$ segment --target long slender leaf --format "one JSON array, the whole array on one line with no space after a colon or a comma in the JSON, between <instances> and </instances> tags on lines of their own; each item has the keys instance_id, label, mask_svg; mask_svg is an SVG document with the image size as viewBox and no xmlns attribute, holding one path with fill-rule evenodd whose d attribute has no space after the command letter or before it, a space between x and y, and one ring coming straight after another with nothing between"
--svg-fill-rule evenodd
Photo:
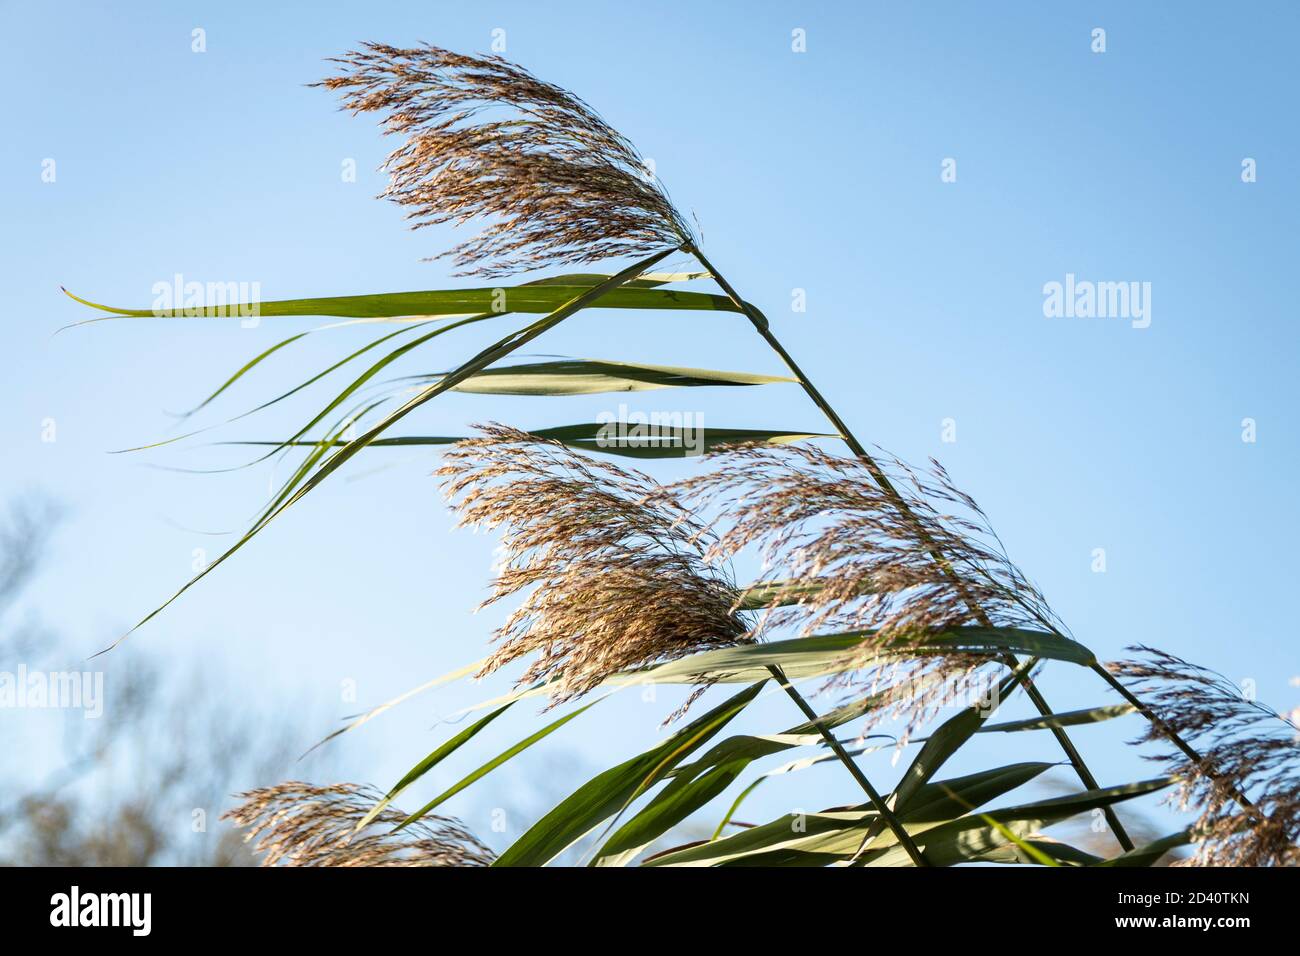
<instances>
[{"instance_id":1,"label":"long slender leaf","mask_svg":"<svg viewBox=\"0 0 1300 956\"><path fill-rule=\"evenodd\" d=\"M382 317L333 323L290 336L260 353L243 366L197 406L184 416L188 417L206 406L269 356L308 335L318 332L364 323L388 320ZM385 335L348 355L328 368L275 399L265 403L237 418L247 415L276 403L299 391L367 351L392 338L428 323L423 321L415 321L407 327ZM593 286L610 277L604 274L573 274L532 281L524 285L554 285ZM651 288L668 283L706 277L707 273L679 273L645 274L638 279L631 281L626 285ZM503 315L509 313L493 313Z\"/></svg>"},{"instance_id":2,"label":"long slender leaf","mask_svg":"<svg viewBox=\"0 0 1300 956\"><path fill-rule=\"evenodd\" d=\"M529 396L571 396L615 392L628 392L679 387L744 386L794 382L792 378L784 376L588 359L565 359L487 369L462 381L453 390L466 393ZM425 382L439 382L444 376L440 374L418 377Z\"/></svg>"},{"instance_id":3,"label":"long slender leaf","mask_svg":"<svg viewBox=\"0 0 1300 956\"><path fill-rule=\"evenodd\" d=\"M225 304L161 310L122 308L92 302L64 290L74 300L101 311L124 317L199 318L247 317L334 316L350 318L369 318L411 316L444 316L502 312L549 313L598 286L610 283L612 277L605 277L601 283L565 285L541 283L509 287L424 291L291 299L242 304ZM724 295L651 288L621 283L621 288L608 289L591 299L591 305L600 308L674 310L741 311Z\"/></svg>"},{"instance_id":4,"label":"long slender leaf","mask_svg":"<svg viewBox=\"0 0 1300 956\"><path fill-rule=\"evenodd\" d=\"M713 833L712 840L719 839L728 825L730 824L741 805L768 777L764 775L755 779L740 792L735 799Z\"/></svg>"},{"instance_id":5,"label":"long slender leaf","mask_svg":"<svg viewBox=\"0 0 1300 956\"><path fill-rule=\"evenodd\" d=\"M747 766L748 761L741 759L717 766L697 777L676 776L646 807L611 836L600 849L595 866L625 866L655 839L725 790Z\"/></svg>"},{"instance_id":6,"label":"long slender leaf","mask_svg":"<svg viewBox=\"0 0 1300 956\"><path fill-rule=\"evenodd\" d=\"M986 725L978 729L977 733L1017 732L1092 724L1110 720L1136 712L1136 708L1129 704L1116 704L1072 711L1008 722Z\"/></svg>"},{"instance_id":7,"label":"long slender leaf","mask_svg":"<svg viewBox=\"0 0 1300 956\"><path fill-rule=\"evenodd\" d=\"M842 672L850 667L850 653L872 638L868 632L848 632L717 649L693 655L650 668L626 673L611 679L611 683L653 683L692 682L702 677L725 682L744 682L755 679L770 665L779 665L793 678L817 677ZM1012 628L961 627L937 632L925 638L882 648L878 659L886 660L896 657L975 652L1012 652L1065 661L1086 666L1096 659L1080 644L1052 633Z\"/></svg>"},{"instance_id":8,"label":"long slender leaf","mask_svg":"<svg viewBox=\"0 0 1300 956\"><path fill-rule=\"evenodd\" d=\"M1193 841L1196 831L1194 827L1188 827L1110 859L1098 862L1094 865L1105 867L1145 867L1154 865L1159 859L1172 850L1189 844Z\"/></svg>"},{"instance_id":9,"label":"long slender leaf","mask_svg":"<svg viewBox=\"0 0 1300 956\"><path fill-rule=\"evenodd\" d=\"M1002 825L1004 835L1010 841L1005 845L987 850L978 858L978 862L992 863L1037 864L1052 866L1092 866L1101 862L1102 858L1060 841L1042 835L1028 836L1017 835L1010 825Z\"/></svg>"},{"instance_id":10,"label":"long slender leaf","mask_svg":"<svg viewBox=\"0 0 1300 956\"><path fill-rule=\"evenodd\" d=\"M559 441L568 446L586 452L644 459L679 458L742 442L765 442L773 444L786 444L807 439L834 437L823 433L760 429L659 427L655 436L619 438L616 433L611 434L608 422L532 429L530 434ZM390 447L443 446L464 440L467 436L403 436L373 440L368 446L374 448ZM217 444L265 447L292 447L315 446L318 442L304 441L230 441ZM334 442L336 447L347 443L342 440Z\"/></svg>"},{"instance_id":11,"label":"long slender leaf","mask_svg":"<svg viewBox=\"0 0 1300 956\"><path fill-rule=\"evenodd\" d=\"M966 743L991 715L992 710L978 705L965 709L945 722L926 741L903 775L889 799L891 806L901 814L909 813L913 808L912 803L946 760ZM1021 665L999 685L996 699L991 702L994 709L1016 688L1034 665L1031 660ZM884 821L876 821L862 841L858 854L862 854L879 839Z\"/></svg>"},{"instance_id":12,"label":"long slender leaf","mask_svg":"<svg viewBox=\"0 0 1300 956\"><path fill-rule=\"evenodd\" d=\"M512 702L499 707L453 736L429 754L404 775L388 792L357 824L356 830L362 830L399 795L444 759L476 735L511 706Z\"/></svg>"},{"instance_id":13,"label":"long slender leaf","mask_svg":"<svg viewBox=\"0 0 1300 956\"><path fill-rule=\"evenodd\" d=\"M1056 765L1048 762L1022 762L964 776L951 781L931 782L916 790L906 809L900 810L899 817L906 822L944 821L962 816L982 805L1031 781Z\"/></svg>"},{"instance_id":14,"label":"long slender leaf","mask_svg":"<svg viewBox=\"0 0 1300 956\"><path fill-rule=\"evenodd\" d=\"M397 828L400 829L419 819L456 794L465 789L497 768L605 699L599 698L561 717L507 749L481 766L433 799L418 811L409 815Z\"/></svg>"},{"instance_id":15,"label":"long slender leaf","mask_svg":"<svg viewBox=\"0 0 1300 956\"><path fill-rule=\"evenodd\" d=\"M332 732L312 746L304 755L308 754L344 733L354 730L399 704L417 695L433 688L475 673L481 669L488 658L484 658L425 682L353 718L343 727Z\"/></svg>"},{"instance_id":16,"label":"long slender leaf","mask_svg":"<svg viewBox=\"0 0 1300 956\"><path fill-rule=\"evenodd\" d=\"M309 421L290 437L289 441L297 441L382 370L405 355L436 337L453 330L491 317L488 313L469 317L434 329L394 349L375 362L355 378ZM267 453L249 464L254 464L270 456L275 451Z\"/></svg>"},{"instance_id":17,"label":"long slender leaf","mask_svg":"<svg viewBox=\"0 0 1300 956\"><path fill-rule=\"evenodd\" d=\"M632 800L661 778L687 755L719 731L756 697L764 682L759 681L680 729L665 741L645 752L594 777L550 811L499 857L494 866L523 866L544 865L602 822L620 811Z\"/></svg>"}]
</instances>

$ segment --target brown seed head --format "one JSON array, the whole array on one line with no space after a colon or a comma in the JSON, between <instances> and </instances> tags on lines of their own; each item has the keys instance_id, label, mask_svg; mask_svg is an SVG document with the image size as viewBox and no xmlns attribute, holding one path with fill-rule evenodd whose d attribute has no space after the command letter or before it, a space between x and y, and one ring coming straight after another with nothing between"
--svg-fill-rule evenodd
<instances>
[{"instance_id":1,"label":"brown seed head","mask_svg":"<svg viewBox=\"0 0 1300 956\"><path fill-rule=\"evenodd\" d=\"M991 654L910 656L906 647L938 632L981 622L977 608L995 625L1058 630L1058 624L1039 593L1006 556L977 503L955 488L937 461L925 475L896 460L881 459L896 491L883 490L864 460L833 455L813 446L749 444L711 456L712 471L673 486L672 492L697 510L711 509L721 517L710 529L717 535L704 553L708 561L730 559L751 548L763 559L766 576L774 581L765 594L766 613L756 632L787 628L799 636L842 631L869 632L850 660L850 680L886 694L881 707L909 720L909 727L925 720L938 707L968 692L977 670L997 659Z\"/></svg>"},{"instance_id":2,"label":"brown seed head","mask_svg":"<svg viewBox=\"0 0 1300 956\"><path fill-rule=\"evenodd\" d=\"M739 642L747 629L734 612L737 596L733 586L702 559L704 531L669 491L644 474L587 458L559 443L496 424L481 427L482 437L462 441L449 450L438 473L463 525L504 529L503 556L488 604L525 591L524 601L495 636L500 645L483 669L485 675L523 656L536 655L518 683L553 682L553 703L587 692L613 674Z\"/></svg>"},{"instance_id":3,"label":"brown seed head","mask_svg":"<svg viewBox=\"0 0 1300 956\"><path fill-rule=\"evenodd\" d=\"M341 92L342 107L355 113L380 112L384 130L405 140L383 163L391 182L382 195L406 207L415 227L488 217L492 220L476 237L445 252L467 274L495 276L551 264L586 263L613 256L644 255L688 241L692 232L632 144L578 97L501 58L461 55L429 45L405 49L369 42L362 49L333 60L343 71L314 85Z\"/></svg>"},{"instance_id":4,"label":"brown seed head","mask_svg":"<svg viewBox=\"0 0 1300 956\"><path fill-rule=\"evenodd\" d=\"M391 806L380 813L369 826L358 832L356 826L384 795L371 787L346 783L322 787L300 782L286 782L276 786L242 793L243 804L222 817L249 829L245 842L256 840L254 851L265 854L261 865L308 866L488 866L496 856L454 819L429 815L399 831L394 830L407 816Z\"/></svg>"},{"instance_id":5,"label":"brown seed head","mask_svg":"<svg viewBox=\"0 0 1300 956\"><path fill-rule=\"evenodd\" d=\"M1197 809L1197 853L1186 861L1189 865L1218 866L1300 866L1300 730L1285 717L1247 696L1234 684L1216 672L1144 645L1127 649L1143 656L1106 665L1176 734L1191 744L1203 758L1197 763L1176 750L1152 757L1183 781L1175 797L1179 809ZM1165 735L1156 724L1149 724L1141 741L1167 743ZM1242 808L1236 800L1236 793L1248 795L1255 809Z\"/></svg>"},{"instance_id":6,"label":"brown seed head","mask_svg":"<svg viewBox=\"0 0 1300 956\"><path fill-rule=\"evenodd\" d=\"M751 546L762 555L770 576L783 583L771 592L770 608L798 599L791 610L779 614L772 624L796 624L803 636L823 629L876 631L880 641L903 641L929 632L976 623L978 606L995 625L1052 628L1056 622L1039 593L1009 561L975 501L956 489L936 461L925 475L896 460L887 462L897 497L879 487L865 463L858 459L833 455L813 446L740 445L711 457L712 471L673 486L673 492L695 507L716 506L721 512L720 533L706 551L709 559L731 558Z\"/></svg>"}]
</instances>

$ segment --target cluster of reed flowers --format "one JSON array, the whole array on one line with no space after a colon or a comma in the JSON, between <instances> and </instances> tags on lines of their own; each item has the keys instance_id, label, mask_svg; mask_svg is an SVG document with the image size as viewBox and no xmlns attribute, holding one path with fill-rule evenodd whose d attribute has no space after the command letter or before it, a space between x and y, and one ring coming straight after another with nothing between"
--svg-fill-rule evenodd
<instances>
[{"instance_id":1,"label":"cluster of reed flowers","mask_svg":"<svg viewBox=\"0 0 1300 956\"><path fill-rule=\"evenodd\" d=\"M222 817L250 830L244 840L254 842L254 851L263 855L262 866L353 867L488 866L496 856L453 818L428 815L398 831L397 827L407 816L391 806L384 809L369 825L358 832L357 825L384 796L369 786L350 784L318 786L300 782L288 782L239 794L245 802Z\"/></svg>"},{"instance_id":2,"label":"cluster of reed flowers","mask_svg":"<svg viewBox=\"0 0 1300 956\"><path fill-rule=\"evenodd\" d=\"M406 207L414 228L437 223L462 223L485 215L493 220L479 235L445 252L467 274L495 276L546 265L588 262L612 256L644 255L688 241L692 232L633 145L577 96L499 57L469 57L426 44L412 49L367 42L361 49L333 60L343 71L316 84L341 93L343 107L355 113L379 112L385 132L404 138L383 164L391 182L382 195Z\"/></svg>"},{"instance_id":3,"label":"cluster of reed flowers","mask_svg":"<svg viewBox=\"0 0 1300 956\"><path fill-rule=\"evenodd\" d=\"M927 477L896 462L896 477L907 512L879 486L862 461L807 447L744 445L711 455L708 473L668 485L506 426L491 425L451 449L438 473L463 525L505 529L502 558L487 605L525 591L524 601L495 636L499 646L482 669L485 675L519 658L533 657L519 684L548 683L555 703L588 691L615 674L784 631L803 636L834 631L861 632L863 640L845 661L845 671L883 695L877 716L905 716L909 730L953 698L971 692L979 668L1005 662L993 653L936 652L927 640L975 622L1050 628L1053 620L1041 597L997 546L976 503L958 491L938 467ZM778 580L741 591L721 569L752 547ZM930 554L940 548L947 563L939 566ZM944 504L975 517L946 514Z\"/></svg>"},{"instance_id":4,"label":"cluster of reed flowers","mask_svg":"<svg viewBox=\"0 0 1300 956\"><path fill-rule=\"evenodd\" d=\"M984 624L1059 631L1058 623L1041 595L1008 558L977 502L956 488L936 461L925 474L896 459L874 461L832 454L816 447L750 444L710 456L711 471L675 485L672 491L695 508L719 512L705 556L708 561L729 560L752 548L762 559L765 573L775 580L762 589L763 616L753 633L786 629L801 637L824 632L861 632L863 639L847 661L847 679L884 695L877 714L904 718L908 730L932 716L935 709L975 688L976 672L986 665L1006 663L1003 656L990 653L933 653L926 641L961 627ZM883 487L879 478L883 473L891 487Z\"/></svg>"},{"instance_id":5,"label":"cluster of reed flowers","mask_svg":"<svg viewBox=\"0 0 1300 956\"><path fill-rule=\"evenodd\" d=\"M436 474L444 479L443 488L465 526L504 530L501 559L486 606L524 591L524 600L494 637L499 646L481 670L484 676L519 658L534 655L519 684L547 683L553 704L587 692L615 674L745 640L746 627L735 611L738 595L731 581L704 560L707 533L669 489L643 474L589 458L561 444L494 423L480 428L481 435L452 446Z\"/></svg>"},{"instance_id":6,"label":"cluster of reed flowers","mask_svg":"<svg viewBox=\"0 0 1300 956\"><path fill-rule=\"evenodd\" d=\"M1184 863L1203 866L1300 866L1300 730L1286 717L1243 694L1239 687L1218 673L1154 648L1140 646L1128 649L1143 656L1107 665L1157 715L1161 723L1149 723L1141 741L1168 745L1170 731L1196 748L1198 760L1177 749L1154 757L1181 781L1175 797L1180 810L1194 809L1200 814L1195 825L1197 852Z\"/></svg>"}]
</instances>

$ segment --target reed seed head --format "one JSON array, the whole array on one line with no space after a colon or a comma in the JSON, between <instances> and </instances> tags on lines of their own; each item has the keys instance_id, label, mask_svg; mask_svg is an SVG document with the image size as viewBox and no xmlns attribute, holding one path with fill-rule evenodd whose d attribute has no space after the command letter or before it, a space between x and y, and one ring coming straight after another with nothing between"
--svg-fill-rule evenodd
<instances>
[{"instance_id":1,"label":"reed seed head","mask_svg":"<svg viewBox=\"0 0 1300 956\"><path fill-rule=\"evenodd\" d=\"M428 815L400 830L393 829L407 817L391 806L384 809L367 827L358 832L356 826L384 795L372 787L346 783L320 787L300 782L289 782L240 794L245 803L222 816L249 830L245 842L256 841L253 851L263 854L262 865L359 867L364 866L488 866L496 856L453 818Z\"/></svg>"},{"instance_id":2,"label":"reed seed head","mask_svg":"<svg viewBox=\"0 0 1300 956\"><path fill-rule=\"evenodd\" d=\"M616 256L646 255L691 239L691 230L634 146L577 96L497 56L479 57L458 54L426 44L412 49L367 42L361 49L332 60L342 71L315 84L340 93L344 110L380 113L384 131L404 140L382 164L391 181L382 195L405 207L414 228L440 223L460 224L484 216L491 220L477 236L445 252L465 274L496 276L547 265L583 263Z\"/></svg>"},{"instance_id":3,"label":"reed seed head","mask_svg":"<svg viewBox=\"0 0 1300 956\"><path fill-rule=\"evenodd\" d=\"M1007 557L976 502L957 489L936 461L926 474L882 456L876 466L890 481L894 490L884 489L866 460L834 455L810 445L748 444L710 456L711 472L674 485L672 492L698 511L708 509L721 516L709 528L715 536L703 554L709 562L730 559L751 548L757 552L772 583L763 590L764 616L753 633L789 628L797 636L846 631L866 631L867 639L852 653L845 681L867 681L874 692L883 693L882 708L908 720L909 727L924 721L937 707L968 691L977 670L1002 659L985 653L910 655L907 647L939 632L977 623L1057 630L1057 623L1040 594Z\"/></svg>"},{"instance_id":4,"label":"reed seed head","mask_svg":"<svg viewBox=\"0 0 1300 956\"><path fill-rule=\"evenodd\" d=\"M481 435L452 446L437 474L444 479L443 488L464 525L505 530L500 564L487 605L524 591L523 602L495 636L499 645L482 670L484 676L519 658L535 655L518 684L551 683L552 704L585 693L612 675L741 641L747 628L734 611L738 596L730 582L702 559L707 534L669 490L642 473L595 461L556 442L500 425L480 426Z\"/></svg>"},{"instance_id":5,"label":"reed seed head","mask_svg":"<svg viewBox=\"0 0 1300 956\"><path fill-rule=\"evenodd\" d=\"M1195 762L1176 749L1153 757L1182 781L1174 799L1180 808L1197 810L1197 852L1183 863L1191 866L1300 866L1300 731L1290 720L1257 701L1246 697L1236 685L1216 672L1147 646L1127 648L1141 657L1107 665L1168 727L1197 751L1202 759ZM1140 742L1168 743L1166 733L1157 724L1148 724ZM1242 807L1235 797L1239 792L1251 799L1254 808Z\"/></svg>"},{"instance_id":6,"label":"reed seed head","mask_svg":"<svg viewBox=\"0 0 1300 956\"><path fill-rule=\"evenodd\" d=\"M981 614L996 625L1053 628L1056 622L1042 597L1008 559L975 501L958 490L936 461L925 475L895 459L885 463L894 491L883 490L865 462L810 446L749 444L711 456L712 471L673 486L672 492L699 509L711 505L722 513L713 529L721 529L705 553L710 560L728 559L751 547L758 550L770 575L778 580L765 597L779 624L795 623L803 636L823 629L876 631L880 640L905 642L908 638L978 622Z\"/></svg>"}]
</instances>

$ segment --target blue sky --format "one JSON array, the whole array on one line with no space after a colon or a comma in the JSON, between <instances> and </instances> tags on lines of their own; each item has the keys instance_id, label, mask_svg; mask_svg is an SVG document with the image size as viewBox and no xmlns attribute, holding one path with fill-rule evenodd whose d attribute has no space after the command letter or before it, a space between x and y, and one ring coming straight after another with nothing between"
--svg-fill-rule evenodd
<instances>
[{"instance_id":1,"label":"blue sky","mask_svg":"<svg viewBox=\"0 0 1300 956\"><path fill-rule=\"evenodd\" d=\"M213 555L252 514L268 492L269 469L197 476L151 467L214 468L238 459L199 444L134 456L105 453L175 433L167 413L191 406L251 356L314 319L195 323L119 321L51 335L89 313L58 293L60 284L97 301L146 308L158 280L258 281L265 299L465 286L444 263L420 262L454 241L448 230L405 231L398 208L376 200L385 145L371 122L337 113L328 94L303 85L325 74L323 59L366 39L485 52L501 28L509 58L580 93L641 147L680 204L699 218L705 252L770 317L780 337L860 436L914 461L934 454L985 508L1009 549L1081 640L1107 659L1132 642L1152 643L1256 684L1262 699L1293 707L1300 659L1279 615L1293 576L1297 324L1293 278L1297 212L1294 39L1300 11L1289 5L820 4L398 3L324 4L3 4L0 68L8 73L0 152L0 256L11 301L0 334L4 356L1 497L39 490L69 511L31 605L90 654L181 585L199 547ZM130 640L153 653L227 674L248 707L289 697L343 715L480 656L499 614L470 615L488 580L492 540L456 531L430 477L436 455L376 451L287 513L257 541ZM458 434L470 421L501 420L531 428L587 420L617 406L702 413L709 424L820 429L817 412L792 385L543 400L451 395L422 409L412 430ZM539 353L780 373L781 368L741 318L591 312L537 342ZM385 785L441 738L436 719L504 687L455 686L377 721L342 771ZM562 745L596 769L653 740L666 704L617 699L571 725ZM283 390L368 339L364 330L314 334L232 390L202 423L217 422ZM1151 323L1043 316L1043 285L1070 275L1093 281L1150 282ZM1118 724L1077 735L1105 783L1147 773L1134 751L1112 746L1138 729ZM326 400L320 388L300 403L225 428L213 438L281 438ZM852 799L852 783L829 767L764 800L773 814L813 793L819 806ZM407 373L447 368L501 332L447 336L403 367ZM1091 678L1058 666L1042 682L1059 708L1110 701ZM797 720L775 696L756 713L756 727ZM1048 741L1002 743L1008 761L1052 752ZM486 829L484 800L465 797L453 809ZM524 789L552 758L540 752L512 778ZM340 701L341 682L356 681L357 704ZM807 52L791 51L793 29L806 30ZM941 163L956 160L957 182L941 182ZM344 160L356 159L357 183L341 181ZM1243 159L1256 160L1257 182L1242 182ZM193 29L205 30L206 53L191 52ZM1090 50L1096 27L1106 29L1106 52ZM522 737L524 716L493 739ZM791 311L794 289L806 290L807 311ZM1095 548L1106 549L1106 573L1092 572ZM1244 418L1256 421L1257 441L1242 442ZM943 442L943 420L955 420L957 441ZM126 648L104 668L131 666ZM887 779L887 756L868 768Z\"/></svg>"}]
</instances>

